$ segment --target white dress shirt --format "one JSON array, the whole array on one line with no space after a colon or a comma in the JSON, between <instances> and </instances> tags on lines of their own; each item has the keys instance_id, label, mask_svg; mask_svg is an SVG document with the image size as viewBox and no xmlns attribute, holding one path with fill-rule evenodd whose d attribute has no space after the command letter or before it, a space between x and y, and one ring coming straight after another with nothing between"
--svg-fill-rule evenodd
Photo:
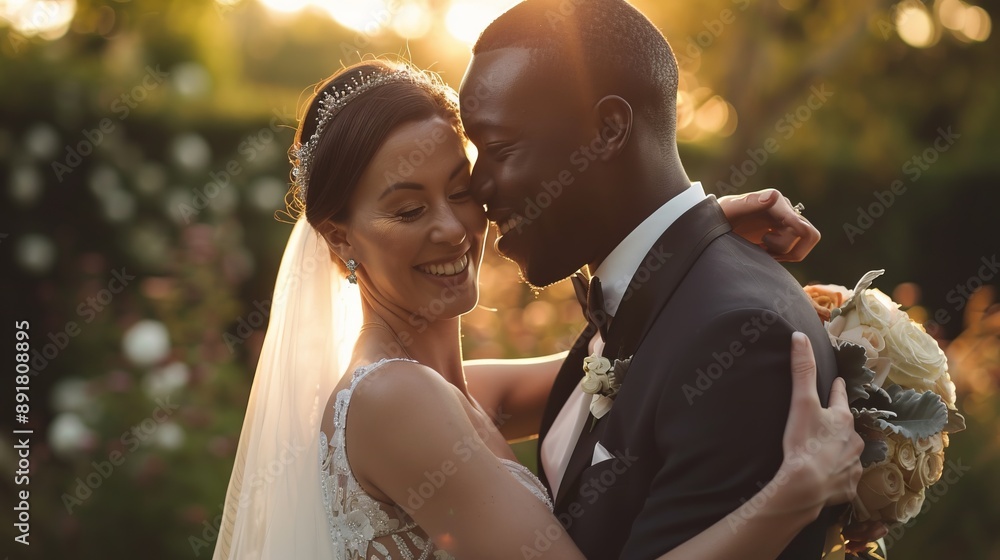
<instances>
[{"instance_id":1,"label":"white dress shirt","mask_svg":"<svg viewBox=\"0 0 1000 560\"><path fill-rule=\"evenodd\" d=\"M593 275L601 279L605 310L612 316L616 313L629 284L641 265L644 258L662 234L683 214L705 199L706 195L700 182L695 182L686 190L675 196L650 215L631 232L608 256L599 266ZM585 394L578 384L560 411L542 444L540 461L555 498L582 429L588 419L592 395ZM603 351L604 342L598 332L591 346L593 351ZM583 372L581 368L580 375L582 382Z\"/></svg>"}]
</instances>

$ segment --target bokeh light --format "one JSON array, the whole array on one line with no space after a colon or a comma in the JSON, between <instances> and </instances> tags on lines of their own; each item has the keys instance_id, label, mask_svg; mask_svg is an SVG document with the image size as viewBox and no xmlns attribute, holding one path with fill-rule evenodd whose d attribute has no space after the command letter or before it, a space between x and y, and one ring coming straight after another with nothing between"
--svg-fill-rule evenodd
<instances>
[{"instance_id":1,"label":"bokeh light","mask_svg":"<svg viewBox=\"0 0 1000 560\"><path fill-rule=\"evenodd\" d=\"M8 21L18 33L28 37L37 35L45 39L54 40L64 35L68 29L76 12L77 6L76 0L8 0L0 2L0 19Z\"/></svg>"},{"instance_id":2,"label":"bokeh light","mask_svg":"<svg viewBox=\"0 0 1000 560\"><path fill-rule=\"evenodd\" d=\"M895 22L898 34L903 41L912 46L920 48L925 48L933 45L938 40L934 22L929 12L921 5L914 3L907 3L897 7Z\"/></svg>"},{"instance_id":3,"label":"bokeh light","mask_svg":"<svg viewBox=\"0 0 1000 560\"><path fill-rule=\"evenodd\" d=\"M448 11L445 20L448 31L457 39L468 44L473 44L481 33L491 22L508 9L519 2L515 0L455 0Z\"/></svg>"}]
</instances>

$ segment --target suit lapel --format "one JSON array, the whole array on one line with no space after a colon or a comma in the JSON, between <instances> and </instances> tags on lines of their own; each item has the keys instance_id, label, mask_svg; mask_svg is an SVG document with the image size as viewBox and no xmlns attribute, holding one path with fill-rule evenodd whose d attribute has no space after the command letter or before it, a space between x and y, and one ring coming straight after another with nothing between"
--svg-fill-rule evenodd
<instances>
[{"instance_id":1,"label":"suit lapel","mask_svg":"<svg viewBox=\"0 0 1000 560\"><path fill-rule=\"evenodd\" d=\"M668 228L651 248L632 281L612 322L605 347L604 356L610 360L627 358L635 353L645 335L685 275L707 246L715 239L732 230L730 225L714 197L709 197L682 215ZM556 512L570 487L576 489L578 478L590 464L594 448L600 437L605 422L599 420L593 430L586 426L580 436L566 469L556 501ZM544 436L572 389L583 375L581 367L586 347L584 342L582 352L571 352L559 373L543 419L543 431L539 440ZM564 376L569 388L559 386ZM653 262L659 262L659 266L653 271Z\"/></svg>"},{"instance_id":2,"label":"suit lapel","mask_svg":"<svg viewBox=\"0 0 1000 560\"><path fill-rule=\"evenodd\" d=\"M645 335L679 284L707 246L718 237L731 231L731 226L714 197L709 197L679 217L654 244L630 283L611 326L606 346L605 357L624 359L634 354Z\"/></svg>"}]
</instances>

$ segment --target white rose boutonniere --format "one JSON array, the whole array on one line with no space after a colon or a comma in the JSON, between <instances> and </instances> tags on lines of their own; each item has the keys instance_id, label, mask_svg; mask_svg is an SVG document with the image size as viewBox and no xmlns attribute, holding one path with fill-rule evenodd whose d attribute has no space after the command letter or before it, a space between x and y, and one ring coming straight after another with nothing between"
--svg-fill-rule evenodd
<instances>
[{"instance_id":1,"label":"white rose boutonniere","mask_svg":"<svg viewBox=\"0 0 1000 560\"><path fill-rule=\"evenodd\" d=\"M581 383L581 388L585 393L593 395L590 409L595 419L600 419L610 411L613 401L621 386L631 358L620 360L616 359L613 363L598 352L584 359L583 369L584 377Z\"/></svg>"}]
</instances>

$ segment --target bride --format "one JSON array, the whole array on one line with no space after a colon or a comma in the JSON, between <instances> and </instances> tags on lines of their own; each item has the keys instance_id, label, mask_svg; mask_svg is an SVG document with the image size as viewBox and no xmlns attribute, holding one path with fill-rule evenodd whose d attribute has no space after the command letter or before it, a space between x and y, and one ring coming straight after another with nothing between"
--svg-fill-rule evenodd
<instances>
[{"instance_id":1,"label":"bride","mask_svg":"<svg viewBox=\"0 0 1000 560\"><path fill-rule=\"evenodd\" d=\"M552 514L548 493L530 471L517 463L507 441L537 433L543 407L563 354L530 360L462 363L460 317L477 305L479 272L488 224L484 211L469 195L470 165L454 92L435 77L402 64L374 60L343 69L318 86L301 121L292 151L294 207L300 210L279 269L268 328L256 372L230 483L215 558L372 558L583 558ZM830 409L796 407L794 399L785 436L786 453L810 439L832 418L841 419L839 431L797 469L782 465L782 481L767 486L770 496L754 512L741 514L747 530L733 532L723 519L664 558L702 557L742 542L761 558L775 557L799 529L814 519L818 507L850 500L860 472L860 445L850 422L842 422L847 400ZM720 200L729 217L751 215L760 225L742 235L755 238L781 220L770 205L730 197ZM807 344L793 346L793 364L807 368L813 354ZM796 376L794 392L815 395L815 378Z\"/></svg>"}]
</instances>

